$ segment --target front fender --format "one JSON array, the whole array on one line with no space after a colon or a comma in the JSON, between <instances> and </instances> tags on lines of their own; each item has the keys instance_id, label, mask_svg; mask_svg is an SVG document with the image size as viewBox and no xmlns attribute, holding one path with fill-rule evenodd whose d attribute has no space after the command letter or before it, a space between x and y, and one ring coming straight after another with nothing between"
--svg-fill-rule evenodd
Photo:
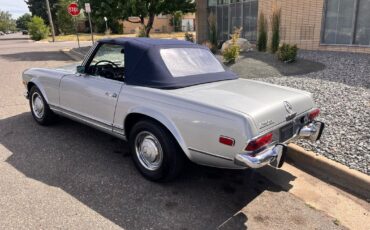
<instances>
[{"instance_id":1,"label":"front fender","mask_svg":"<svg viewBox=\"0 0 370 230\"><path fill-rule=\"evenodd\" d=\"M191 156L188 149L186 144L176 125L170 118L154 109L140 106L141 107L135 107L129 110L127 115L134 113L141 114L152 118L156 120L166 127L171 133L174 137L182 149L189 159L191 159Z\"/></svg>"},{"instance_id":2,"label":"front fender","mask_svg":"<svg viewBox=\"0 0 370 230\"><path fill-rule=\"evenodd\" d=\"M28 82L28 86L27 86L29 90L32 87L29 87L30 84L32 84L36 86L40 91L42 94L42 95L48 104L49 104L49 101L48 96L44 88L43 86L42 88L42 83L37 79L39 78L32 78L31 81Z\"/></svg>"}]
</instances>

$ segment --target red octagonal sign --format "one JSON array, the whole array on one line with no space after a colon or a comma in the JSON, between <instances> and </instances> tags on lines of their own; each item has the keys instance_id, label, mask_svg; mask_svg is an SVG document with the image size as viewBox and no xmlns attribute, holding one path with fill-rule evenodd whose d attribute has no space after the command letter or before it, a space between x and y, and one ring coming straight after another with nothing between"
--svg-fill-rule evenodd
<instances>
[{"instance_id":1,"label":"red octagonal sign","mask_svg":"<svg viewBox=\"0 0 370 230\"><path fill-rule=\"evenodd\" d=\"M78 4L76 3L72 3L68 6L67 10L68 8L68 13L73 16L78 16L80 13L80 9L78 8Z\"/></svg>"}]
</instances>

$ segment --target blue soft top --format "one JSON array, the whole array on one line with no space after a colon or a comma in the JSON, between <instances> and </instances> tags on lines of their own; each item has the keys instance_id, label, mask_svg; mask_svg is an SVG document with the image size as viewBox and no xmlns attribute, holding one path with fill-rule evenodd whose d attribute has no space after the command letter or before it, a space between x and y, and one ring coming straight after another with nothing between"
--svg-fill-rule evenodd
<instances>
[{"instance_id":1,"label":"blue soft top","mask_svg":"<svg viewBox=\"0 0 370 230\"><path fill-rule=\"evenodd\" d=\"M207 47L198 45L190 42L172 39L161 39L139 38L116 38L114 39L104 39L97 41L101 44L112 44L124 46L125 52L125 83L129 85L135 85L155 88L170 89L180 88L217 81L237 79L237 76L232 72L227 70L223 72L208 74L204 74L181 77L173 77L162 59L160 53L160 49L173 48L191 48L208 49Z\"/></svg>"}]
</instances>

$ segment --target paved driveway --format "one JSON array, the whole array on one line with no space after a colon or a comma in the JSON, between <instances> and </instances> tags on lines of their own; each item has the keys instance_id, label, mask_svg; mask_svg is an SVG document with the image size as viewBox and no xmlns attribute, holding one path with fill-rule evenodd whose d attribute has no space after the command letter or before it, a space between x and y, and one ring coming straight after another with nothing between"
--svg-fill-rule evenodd
<instances>
[{"instance_id":1,"label":"paved driveway","mask_svg":"<svg viewBox=\"0 0 370 230\"><path fill-rule=\"evenodd\" d=\"M282 190L253 170L240 171L218 170L189 164L184 174L173 183L163 184L152 183L142 178L135 169L124 143L105 134L71 121L63 119L53 127L43 127L36 125L29 112L28 103L23 97L24 88L21 83L20 77L23 70L30 67L49 67L67 64L72 61L58 50L77 45L73 43L33 43L18 35L8 35L0 40L0 214L0 228L9 229L48 229L52 228L75 229L212 229L218 228L223 229L299 229L334 229L343 228L334 224L333 219L318 211L309 207L288 192Z\"/></svg>"}]
</instances>

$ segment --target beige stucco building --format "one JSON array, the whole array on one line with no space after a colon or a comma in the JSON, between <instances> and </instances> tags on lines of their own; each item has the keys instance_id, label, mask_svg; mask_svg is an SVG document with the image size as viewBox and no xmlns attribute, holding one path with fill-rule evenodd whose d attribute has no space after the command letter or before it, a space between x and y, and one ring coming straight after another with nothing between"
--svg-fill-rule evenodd
<instances>
[{"instance_id":1,"label":"beige stucco building","mask_svg":"<svg viewBox=\"0 0 370 230\"><path fill-rule=\"evenodd\" d=\"M175 31L175 29L172 22L173 18L171 15L158 15L155 19L152 31L150 32L155 33L170 33ZM182 16L180 31L194 31L195 29L195 14L186 14ZM141 25L140 23L134 23L127 21L123 21L123 32L124 34L128 34L137 33ZM129 21L138 21L138 19L134 17L133 17L129 19L131 20ZM145 24L147 21L147 19L145 19Z\"/></svg>"},{"instance_id":2,"label":"beige stucco building","mask_svg":"<svg viewBox=\"0 0 370 230\"><path fill-rule=\"evenodd\" d=\"M370 0L197 0L197 18L196 22L198 43L208 39L209 27L208 18L211 13L216 17L217 37L219 41L227 40L234 27L242 28L242 37L246 38L253 42L257 40L257 29L258 16L262 11L268 19L269 28L271 28L270 21L272 13L274 8L281 8L281 42L296 44L302 49L317 50L325 50L359 52L363 52L370 53Z\"/></svg>"}]
</instances>

